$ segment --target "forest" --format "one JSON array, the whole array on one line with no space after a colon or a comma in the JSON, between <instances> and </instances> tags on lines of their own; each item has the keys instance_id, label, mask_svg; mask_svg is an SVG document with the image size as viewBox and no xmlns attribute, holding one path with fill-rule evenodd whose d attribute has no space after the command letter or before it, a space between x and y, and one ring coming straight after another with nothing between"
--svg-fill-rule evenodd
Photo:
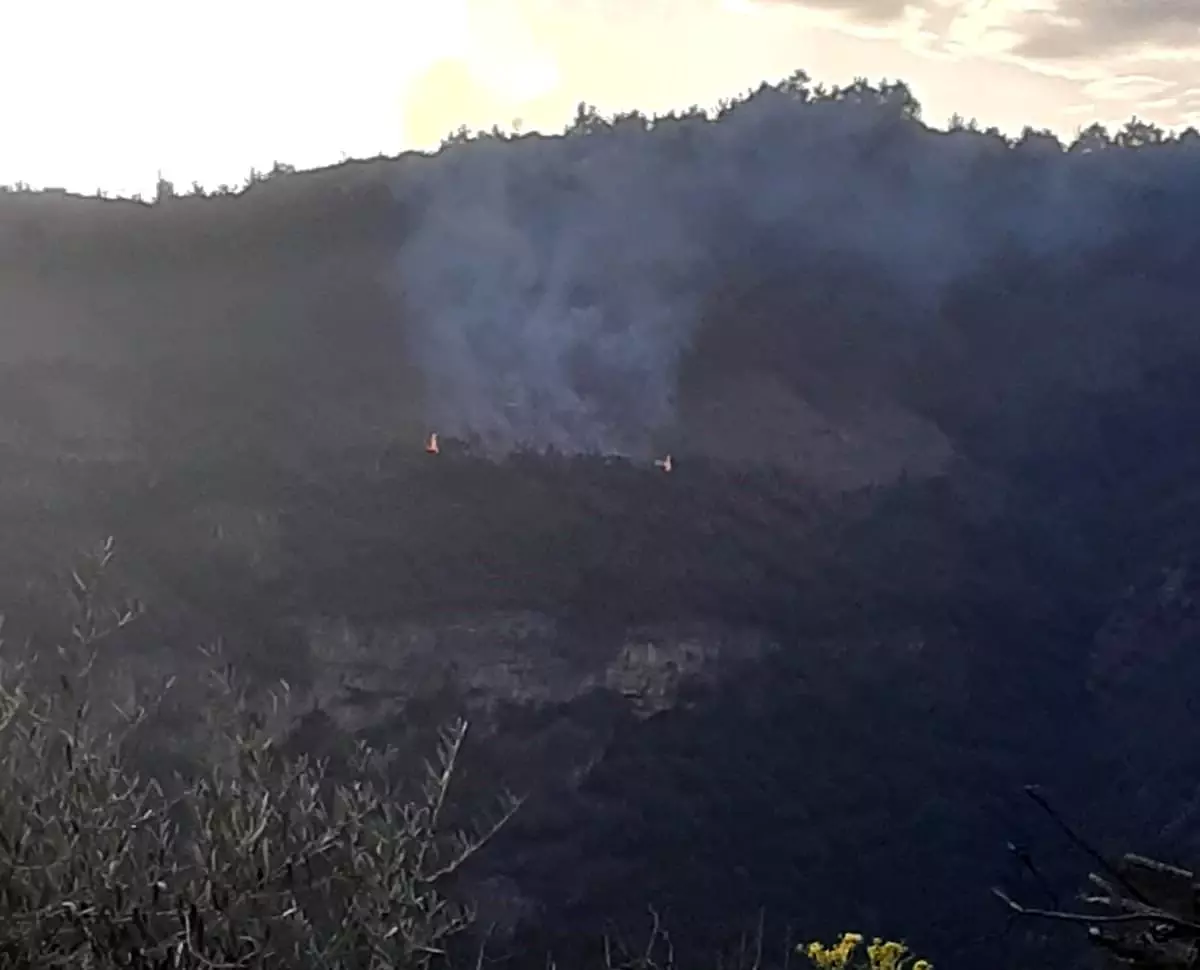
<instances>
[{"instance_id":1,"label":"forest","mask_svg":"<svg viewBox=\"0 0 1200 970\"><path fill-rule=\"evenodd\" d=\"M1199 383L1200 136L1133 121L1115 133L1092 125L1066 145L1044 130L1011 137L961 120L933 129L902 82L823 87L800 72L708 110L603 117L585 104L562 135L457 131L438 152L250 174L244 186L182 192L164 180L152 200L92 198L16 185L0 192L0 504L6 525L0 572L6 644L70 642L81 625L63 612L76 556L114 537L105 579L139 615L105 640L112 664L133 676L175 673L190 692L197 645L216 643L259 687L285 679L301 710L278 731L300 753L363 740L424 753L458 716L472 725L459 762L469 792L519 792L522 809L463 873L461 890L507 927L494 960L589 964L606 935L640 940L662 920L678 963L788 964L789 941L834 940L847 929L908 943L937 967L1082 963L1088 942L1079 925L1015 919L1000 897L1068 904L1095 864L1026 793L1031 784L1102 853L1140 852L1188 866L1200 841L1200 760L1190 744L1195 657ZM192 756L155 749L157 765Z\"/></svg>"}]
</instances>

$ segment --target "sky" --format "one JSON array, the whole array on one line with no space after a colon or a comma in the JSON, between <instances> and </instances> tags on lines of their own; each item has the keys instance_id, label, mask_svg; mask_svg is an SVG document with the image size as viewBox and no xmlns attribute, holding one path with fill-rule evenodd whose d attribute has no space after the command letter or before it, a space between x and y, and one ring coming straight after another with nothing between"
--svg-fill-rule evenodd
<instances>
[{"instance_id":1,"label":"sky","mask_svg":"<svg viewBox=\"0 0 1200 970\"><path fill-rule=\"evenodd\" d=\"M804 68L816 82L845 83L858 76L904 80L914 89L929 123L942 127L954 112L1017 134L1026 124L1053 129L1065 138L1094 121L1117 125L1134 115L1169 127L1200 126L1200 0L337 0L105 0L6 0L0 54L0 183L126 194L151 191L159 171L180 186L240 184L252 167L269 168L276 159L302 168L432 146L457 126L560 130L582 99L607 112L635 107L652 112L715 102Z\"/></svg>"}]
</instances>

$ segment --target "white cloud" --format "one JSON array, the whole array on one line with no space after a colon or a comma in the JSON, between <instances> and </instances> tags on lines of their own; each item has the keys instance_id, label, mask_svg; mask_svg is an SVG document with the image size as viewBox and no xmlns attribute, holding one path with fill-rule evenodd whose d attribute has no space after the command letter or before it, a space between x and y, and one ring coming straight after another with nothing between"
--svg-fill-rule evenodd
<instances>
[{"instance_id":1,"label":"white cloud","mask_svg":"<svg viewBox=\"0 0 1200 970\"><path fill-rule=\"evenodd\" d=\"M1174 82L1163 78L1142 74L1133 74L1121 76L1103 77L1084 85L1082 90L1089 97L1104 101L1135 101L1161 94L1176 86Z\"/></svg>"}]
</instances>

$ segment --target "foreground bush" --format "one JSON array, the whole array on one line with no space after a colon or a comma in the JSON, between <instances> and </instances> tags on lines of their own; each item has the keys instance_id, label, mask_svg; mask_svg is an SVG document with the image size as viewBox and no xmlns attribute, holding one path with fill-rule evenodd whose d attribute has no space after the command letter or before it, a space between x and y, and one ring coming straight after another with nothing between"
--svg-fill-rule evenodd
<instances>
[{"instance_id":1,"label":"foreground bush","mask_svg":"<svg viewBox=\"0 0 1200 970\"><path fill-rule=\"evenodd\" d=\"M437 757L412 790L395 782L391 752L356 748L347 758L351 781L334 783L327 761L281 755L268 716L287 704L287 685L282 683L266 713L251 706L227 669L214 669L209 736L195 770L177 771L169 778L148 777L134 769L130 755L163 695L97 703L104 691L95 681L106 642L135 615L130 610L104 611L96 604L96 582L112 556L111 543L72 576L75 619L69 643L54 652L4 649L0 659L0 967L388 968L429 966L445 958L447 944L470 925L471 913L444 894L445 881L511 816L516 804L507 804L496 823L476 832L446 831L446 799L467 726L458 722L442 737Z\"/></svg>"},{"instance_id":2,"label":"foreground bush","mask_svg":"<svg viewBox=\"0 0 1200 970\"><path fill-rule=\"evenodd\" d=\"M864 937L854 933L845 933L837 943L827 946L819 942L812 942L801 949L818 970L934 970L927 960L915 958L904 944L877 938L864 948L860 948Z\"/></svg>"}]
</instances>

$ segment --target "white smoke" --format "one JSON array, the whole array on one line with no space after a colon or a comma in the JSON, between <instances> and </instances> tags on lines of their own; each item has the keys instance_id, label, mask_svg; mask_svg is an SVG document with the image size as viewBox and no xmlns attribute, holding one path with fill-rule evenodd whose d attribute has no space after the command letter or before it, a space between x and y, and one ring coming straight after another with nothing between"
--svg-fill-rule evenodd
<instances>
[{"instance_id":1,"label":"white smoke","mask_svg":"<svg viewBox=\"0 0 1200 970\"><path fill-rule=\"evenodd\" d=\"M421 174L407 176L397 189L416 221L399 253L396 271L412 354L427 379L429 421L448 436L478 436L500 449L521 446L643 454L673 417L679 363L711 297L725 286L739 261L786 276L804 253L848 254L903 286L921 315L932 315L945 286L985 261L995 240L1017 239L1030 248L1072 248L1093 230L1072 215L1097 203L1045 174L1063 168L1058 160L1021 162L1000 142L1001 164L1029 166L1029 180L1015 197L993 199L981 178L996 161L995 139L936 136L904 117L896 104L799 103L794 96L767 88L714 123L701 118L657 123L648 134L636 119L596 133L562 138L482 139L420 162Z\"/></svg>"},{"instance_id":2,"label":"white smoke","mask_svg":"<svg viewBox=\"0 0 1200 970\"><path fill-rule=\"evenodd\" d=\"M627 143L601 136L577 140L586 151L572 164L560 157L578 146L562 140L478 143L436 161L420 226L399 255L406 311L414 315L412 350L427 380L431 422L451 435L474 434L495 445L553 446L565 451L635 451L645 449L653 430L671 420L675 362L694 321L702 288L697 275L704 262L704 238L687 232L688 203L663 160L646 151L647 139Z\"/></svg>"}]
</instances>

